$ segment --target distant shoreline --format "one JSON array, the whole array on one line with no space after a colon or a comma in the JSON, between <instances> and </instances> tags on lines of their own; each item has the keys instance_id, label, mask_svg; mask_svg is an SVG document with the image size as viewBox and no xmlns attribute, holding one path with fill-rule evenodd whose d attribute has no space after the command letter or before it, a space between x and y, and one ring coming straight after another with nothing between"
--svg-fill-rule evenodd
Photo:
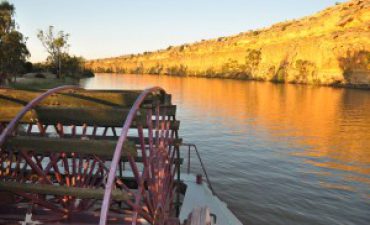
<instances>
[{"instance_id":1,"label":"distant shoreline","mask_svg":"<svg viewBox=\"0 0 370 225\"><path fill-rule=\"evenodd\" d=\"M159 74L142 74L122 73L95 73L95 75L104 74L108 74L123 75L121 76L128 75L133 75L140 76L142 75L159 76L177 77L184 78L193 78L214 79L231 80L240 81L244 81L263 82L267 82L277 84L289 84L298 85L324 87L338 88L349 89L361 90L370 91L370 84L314 84L306 83L284 82L278 82L269 80L255 79L242 79L225 77L219 76L221 77L215 76L207 76L189 75L183 76L179 75Z\"/></svg>"}]
</instances>

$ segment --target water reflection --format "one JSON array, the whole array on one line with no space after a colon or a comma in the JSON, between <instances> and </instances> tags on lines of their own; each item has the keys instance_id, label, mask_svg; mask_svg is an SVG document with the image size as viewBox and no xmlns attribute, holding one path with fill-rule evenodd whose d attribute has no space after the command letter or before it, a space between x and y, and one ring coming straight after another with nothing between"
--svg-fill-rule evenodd
<instances>
[{"instance_id":1,"label":"water reflection","mask_svg":"<svg viewBox=\"0 0 370 225\"><path fill-rule=\"evenodd\" d=\"M245 82L241 81L160 76L102 75L84 81L87 88L134 89L143 89L149 86L161 86L173 95L174 102L179 105L179 118L182 122L181 132L187 141L197 143L202 151L210 172L216 183L216 189L223 190L220 194L237 213L244 223L253 224L288 224L292 221L296 224L364 224L370 220L368 213L370 209L370 92L366 91L256 82Z\"/></svg>"}]
</instances>

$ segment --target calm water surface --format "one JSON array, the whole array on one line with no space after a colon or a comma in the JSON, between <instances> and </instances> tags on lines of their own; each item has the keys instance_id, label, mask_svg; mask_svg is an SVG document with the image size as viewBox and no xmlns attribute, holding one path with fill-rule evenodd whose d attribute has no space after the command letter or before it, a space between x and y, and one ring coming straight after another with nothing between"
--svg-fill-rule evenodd
<instances>
[{"instance_id":1,"label":"calm water surface","mask_svg":"<svg viewBox=\"0 0 370 225\"><path fill-rule=\"evenodd\" d=\"M186 142L192 142L198 145L217 193L229 206L245 225L285 225L290 224L331 225L335 224L352 225L363 225L370 224L370 91L335 89L327 87L317 87L228 80L141 75L116 75L100 74L94 78L83 81L84 87L96 89L142 89L152 86L160 86L173 95L173 102L178 105L178 118L181 122L181 134Z\"/></svg>"}]
</instances>

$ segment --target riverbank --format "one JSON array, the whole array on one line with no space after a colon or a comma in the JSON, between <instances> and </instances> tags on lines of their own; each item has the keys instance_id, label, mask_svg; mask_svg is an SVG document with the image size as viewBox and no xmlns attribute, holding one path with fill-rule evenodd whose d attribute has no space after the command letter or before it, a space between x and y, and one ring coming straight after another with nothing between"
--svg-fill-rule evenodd
<instances>
[{"instance_id":1,"label":"riverbank","mask_svg":"<svg viewBox=\"0 0 370 225\"><path fill-rule=\"evenodd\" d=\"M10 80L6 80L6 83L2 85L0 83L0 87L4 87L20 89L48 89L64 85L79 85L81 79L87 78L91 78L95 76L94 73L90 72L82 74L77 74L73 76L69 75L64 75L59 79L56 74L48 72L31 72L15 77Z\"/></svg>"},{"instance_id":2,"label":"riverbank","mask_svg":"<svg viewBox=\"0 0 370 225\"><path fill-rule=\"evenodd\" d=\"M337 87L363 88L370 85L370 33L367 22L370 15L370 1L354 0L330 7L310 16L295 20L282 22L259 30L243 32L237 35L206 40L179 46L170 46L166 49L162 49L155 51L109 58L86 61L85 66L96 72L142 74L163 74L185 76L214 77L232 79L248 79L278 82L330 85Z\"/></svg>"},{"instance_id":3,"label":"riverbank","mask_svg":"<svg viewBox=\"0 0 370 225\"><path fill-rule=\"evenodd\" d=\"M54 78L46 78L48 79L42 78L18 78L16 82L9 83L3 86L5 87L19 89L33 90L42 89L48 89L64 85L79 85L79 79L66 78L62 79Z\"/></svg>"},{"instance_id":4,"label":"riverbank","mask_svg":"<svg viewBox=\"0 0 370 225\"><path fill-rule=\"evenodd\" d=\"M279 81L269 80L248 78L238 77L227 77L220 75L205 75L201 76L197 75L180 75L158 74L133 74L127 73L123 74L119 73L100 73L102 74L106 74L117 75L121 76L128 75L142 76L145 75L156 76L177 77L183 77L181 78L191 77L198 78L215 79L232 80L249 81L265 82L276 83L283 83L300 85L311 86L320 86L336 88L356 89L365 90L369 90L370 92L370 84L360 84L338 83L329 84L311 83L303 83L293 82Z\"/></svg>"}]
</instances>

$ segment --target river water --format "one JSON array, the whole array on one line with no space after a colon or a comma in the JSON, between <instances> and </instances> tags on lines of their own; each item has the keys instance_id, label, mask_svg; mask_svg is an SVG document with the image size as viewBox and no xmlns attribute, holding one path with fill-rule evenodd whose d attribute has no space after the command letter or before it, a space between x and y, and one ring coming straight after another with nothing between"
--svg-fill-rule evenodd
<instances>
[{"instance_id":1,"label":"river water","mask_svg":"<svg viewBox=\"0 0 370 225\"><path fill-rule=\"evenodd\" d=\"M243 223L247 225L287 225L291 224L324 225L370 225L370 92L362 90L339 89L299 85L215 79L191 78L146 75L100 74L93 78L81 81L86 88L99 89L142 89L152 86L160 86L173 95L173 101L178 107L178 118L181 122L180 134L185 141L197 144L210 176L216 192Z\"/></svg>"}]
</instances>

